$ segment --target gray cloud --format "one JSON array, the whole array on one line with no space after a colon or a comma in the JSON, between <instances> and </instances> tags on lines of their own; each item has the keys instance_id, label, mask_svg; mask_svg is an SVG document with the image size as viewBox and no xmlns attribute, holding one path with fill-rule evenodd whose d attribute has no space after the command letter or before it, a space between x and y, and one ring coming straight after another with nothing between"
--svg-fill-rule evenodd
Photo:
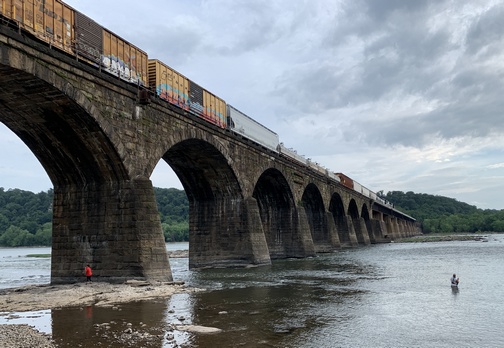
<instances>
[{"instance_id":1,"label":"gray cloud","mask_svg":"<svg viewBox=\"0 0 504 348\"><path fill-rule=\"evenodd\" d=\"M467 51L473 54L477 54L483 50L487 50L486 55L492 56L493 54L502 55L503 31L504 4L500 3L484 12L471 24L466 39Z\"/></svg>"}]
</instances>

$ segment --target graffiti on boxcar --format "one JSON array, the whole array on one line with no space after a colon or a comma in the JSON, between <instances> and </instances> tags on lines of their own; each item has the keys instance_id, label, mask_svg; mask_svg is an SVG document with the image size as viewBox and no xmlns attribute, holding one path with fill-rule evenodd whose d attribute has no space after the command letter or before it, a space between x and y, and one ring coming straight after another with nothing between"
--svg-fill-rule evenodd
<instances>
[{"instance_id":1,"label":"graffiti on boxcar","mask_svg":"<svg viewBox=\"0 0 504 348\"><path fill-rule=\"evenodd\" d=\"M75 49L76 53L91 60L91 61L96 63L97 66L100 62L100 58L101 54L100 50L95 47L88 45L82 41L79 41L75 42Z\"/></svg>"},{"instance_id":2,"label":"graffiti on boxcar","mask_svg":"<svg viewBox=\"0 0 504 348\"><path fill-rule=\"evenodd\" d=\"M165 70L165 71L162 72L161 77L163 79L169 81L173 81L173 73L171 71L169 72Z\"/></svg>"},{"instance_id":3,"label":"graffiti on boxcar","mask_svg":"<svg viewBox=\"0 0 504 348\"><path fill-rule=\"evenodd\" d=\"M106 71L125 80L132 82L132 83L144 85L144 81L142 81L140 74L138 74L133 66L130 69L129 64L131 63L125 63L124 61L113 55L101 55L101 60L102 68Z\"/></svg>"},{"instance_id":4,"label":"graffiti on boxcar","mask_svg":"<svg viewBox=\"0 0 504 348\"><path fill-rule=\"evenodd\" d=\"M156 87L156 94L162 99L169 101L169 102L178 106L186 110L189 110L189 104L188 95L168 84L163 83Z\"/></svg>"}]
</instances>

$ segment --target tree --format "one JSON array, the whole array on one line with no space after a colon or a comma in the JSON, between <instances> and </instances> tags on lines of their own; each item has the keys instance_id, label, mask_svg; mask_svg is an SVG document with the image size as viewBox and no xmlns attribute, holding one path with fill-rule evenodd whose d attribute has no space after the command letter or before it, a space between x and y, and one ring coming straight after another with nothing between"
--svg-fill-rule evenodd
<instances>
[{"instance_id":1,"label":"tree","mask_svg":"<svg viewBox=\"0 0 504 348\"><path fill-rule=\"evenodd\" d=\"M0 236L0 245L8 247L27 246L31 246L35 245L35 236L31 234L27 231L15 226L10 226L2 236Z\"/></svg>"}]
</instances>

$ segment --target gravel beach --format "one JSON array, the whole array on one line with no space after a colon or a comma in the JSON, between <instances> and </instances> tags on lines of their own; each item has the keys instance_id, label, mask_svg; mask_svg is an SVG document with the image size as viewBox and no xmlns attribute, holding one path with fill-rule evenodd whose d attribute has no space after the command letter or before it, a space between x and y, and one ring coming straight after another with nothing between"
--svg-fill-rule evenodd
<instances>
[{"instance_id":1,"label":"gravel beach","mask_svg":"<svg viewBox=\"0 0 504 348\"><path fill-rule=\"evenodd\" d=\"M0 346L3 348L52 348L56 347L53 343L50 336L42 333L27 325L0 325Z\"/></svg>"}]
</instances>

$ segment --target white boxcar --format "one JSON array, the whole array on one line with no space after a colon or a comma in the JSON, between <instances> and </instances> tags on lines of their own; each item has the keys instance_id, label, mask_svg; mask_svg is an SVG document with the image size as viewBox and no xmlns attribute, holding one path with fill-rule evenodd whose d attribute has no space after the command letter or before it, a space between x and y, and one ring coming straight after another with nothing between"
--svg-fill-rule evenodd
<instances>
[{"instance_id":1,"label":"white boxcar","mask_svg":"<svg viewBox=\"0 0 504 348\"><path fill-rule=\"evenodd\" d=\"M282 154L286 156L303 164L307 165L307 159L301 155L298 154L294 149L286 148L283 143L280 143L278 147L278 151Z\"/></svg>"},{"instance_id":2,"label":"white boxcar","mask_svg":"<svg viewBox=\"0 0 504 348\"><path fill-rule=\"evenodd\" d=\"M363 186L361 186L361 192L364 196L369 197L370 197L370 190Z\"/></svg>"},{"instance_id":3,"label":"white boxcar","mask_svg":"<svg viewBox=\"0 0 504 348\"><path fill-rule=\"evenodd\" d=\"M227 104L228 128L239 134L256 142L274 151L277 151L277 147L279 143L279 138L277 134L233 107Z\"/></svg>"},{"instance_id":4,"label":"white boxcar","mask_svg":"<svg viewBox=\"0 0 504 348\"><path fill-rule=\"evenodd\" d=\"M356 192L361 193L362 193L362 185L354 180L353 181L353 187Z\"/></svg>"},{"instance_id":5,"label":"white boxcar","mask_svg":"<svg viewBox=\"0 0 504 348\"><path fill-rule=\"evenodd\" d=\"M370 193L369 197L374 200L378 199L377 198L377 194L372 191L370 191Z\"/></svg>"},{"instance_id":6,"label":"white boxcar","mask_svg":"<svg viewBox=\"0 0 504 348\"><path fill-rule=\"evenodd\" d=\"M319 163L314 162L310 159L308 159L307 162L310 167L315 170L319 172L324 175L327 175L327 170L323 167L318 164Z\"/></svg>"}]
</instances>

